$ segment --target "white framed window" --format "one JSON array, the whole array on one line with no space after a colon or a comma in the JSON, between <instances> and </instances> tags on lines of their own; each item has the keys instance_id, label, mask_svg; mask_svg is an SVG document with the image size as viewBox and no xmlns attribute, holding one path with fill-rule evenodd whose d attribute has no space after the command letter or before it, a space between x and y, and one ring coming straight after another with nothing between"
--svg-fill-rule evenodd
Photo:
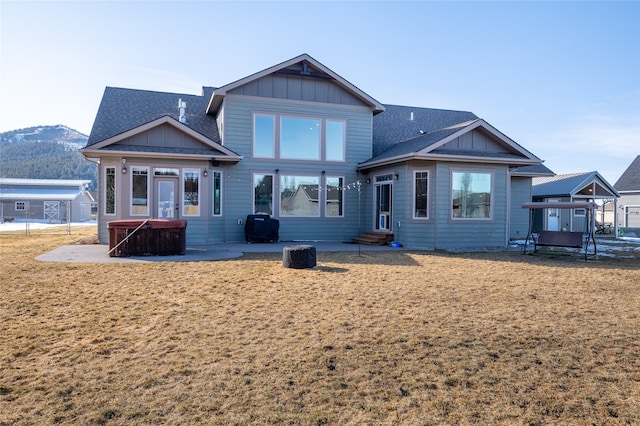
<instances>
[{"instance_id":1,"label":"white framed window","mask_svg":"<svg viewBox=\"0 0 640 426\"><path fill-rule=\"evenodd\" d=\"M222 172L214 170L211 174L212 174L212 216L222 216Z\"/></svg>"},{"instance_id":2,"label":"white framed window","mask_svg":"<svg viewBox=\"0 0 640 426\"><path fill-rule=\"evenodd\" d=\"M308 160L320 160L321 154L320 147L321 149L321 120L312 118L304 118L298 117L282 116L280 119L280 159Z\"/></svg>"},{"instance_id":3,"label":"white framed window","mask_svg":"<svg viewBox=\"0 0 640 426\"><path fill-rule=\"evenodd\" d=\"M311 117L263 113L253 113L253 157L258 158L273 158L289 160L344 162L346 157L346 120L322 117Z\"/></svg>"},{"instance_id":4,"label":"white framed window","mask_svg":"<svg viewBox=\"0 0 640 426\"><path fill-rule=\"evenodd\" d=\"M451 217L455 220L485 220L492 219L492 204L493 196L492 185L493 177L492 173L485 172L465 171L451 171L451 178L452 204Z\"/></svg>"},{"instance_id":5,"label":"white framed window","mask_svg":"<svg viewBox=\"0 0 640 426\"><path fill-rule=\"evenodd\" d=\"M273 195L274 189L273 184L274 180L272 174L253 174L253 214L265 214L270 216L273 215Z\"/></svg>"},{"instance_id":6,"label":"white framed window","mask_svg":"<svg viewBox=\"0 0 640 426\"><path fill-rule=\"evenodd\" d=\"M281 217L286 216L311 217L320 217L319 203L320 199L319 176L314 176L280 175L280 208L279 213Z\"/></svg>"},{"instance_id":7,"label":"white framed window","mask_svg":"<svg viewBox=\"0 0 640 426\"><path fill-rule=\"evenodd\" d=\"M199 183L200 179L200 169L184 169L182 177L183 198L182 207L182 212L184 216L200 216L200 207L199 202L200 196L200 187Z\"/></svg>"},{"instance_id":8,"label":"white framed window","mask_svg":"<svg viewBox=\"0 0 640 426\"><path fill-rule=\"evenodd\" d=\"M327 176L325 179L325 217L344 217L344 177L335 177Z\"/></svg>"},{"instance_id":9,"label":"white framed window","mask_svg":"<svg viewBox=\"0 0 640 426\"><path fill-rule=\"evenodd\" d=\"M578 208L580 209L574 209L574 216L577 217L585 217L586 215L586 209L582 208Z\"/></svg>"},{"instance_id":10,"label":"white framed window","mask_svg":"<svg viewBox=\"0 0 640 426\"><path fill-rule=\"evenodd\" d=\"M131 216L149 216L149 168L147 167L131 166Z\"/></svg>"},{"instance_id":11,"label":"white framed window","mask_svg":"<svg viewBox=\"0 0 640 426\"><path fill-rule=\"evenodd\" d=\"M253 119L253 156L257 158L275 158L275 115L258 114L254 114Z\"/></svg>"},{"instance_id":12,"label":"white framed window","mask_svg":"<svg viewBox=\"0 0 640 426\"><path fill-rule=\"evenodd\" d=\"M343 120L333 120L327 119L325 126L325 160L330 161L345 162L345 147L346 149L345 136L346 122Z\"/></svg>"},{"instance_id":13,"label":"white framed window","mask_svg":"<svg viewBox=\"0 0 640 426\"><path fill-rule=\"evenodd\" d=\"M105 167L105 183L103 188L105 201L104 208L104 214L110 216L116 214L116 167Z\"/></svg>"},{"instance_id":14,"label":"white framed window","mask_svg":"<svg viewBox=\"0 0 640 426\"><path fill-rule=\"evenodd\" d=\"M413 219L429 219L429 172L427 171L418 170L413 173L414 177L413 188Z\"/></svg>"},{"instance_id":15,"label":"white framed window","mask_svg":"<svg viewBox=\"0 0 640 426\"><path fill-rule=\"evenodd\" d=\"M26 211L26 202L24 201L16 201L15 204L15 211Z\"/></svg>"}]
</instances>

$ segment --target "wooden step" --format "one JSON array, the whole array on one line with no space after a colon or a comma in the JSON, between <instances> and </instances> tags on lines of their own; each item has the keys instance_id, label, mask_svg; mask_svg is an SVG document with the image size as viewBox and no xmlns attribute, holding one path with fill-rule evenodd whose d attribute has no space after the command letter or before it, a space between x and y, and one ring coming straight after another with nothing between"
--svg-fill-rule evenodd
<instances>
[{"instance_id":1,"label":"wooden step","mask_svg":"<svg viewBox=\"0 0 640 426\"><path fill-rule=\"evenodd\" d=\"M381 246L390 243L393 239L393 233L386 233L366 232L366 233L354 238L352 238L352 242L367 245L377 245Z\"/></svg>"}]
</instances>

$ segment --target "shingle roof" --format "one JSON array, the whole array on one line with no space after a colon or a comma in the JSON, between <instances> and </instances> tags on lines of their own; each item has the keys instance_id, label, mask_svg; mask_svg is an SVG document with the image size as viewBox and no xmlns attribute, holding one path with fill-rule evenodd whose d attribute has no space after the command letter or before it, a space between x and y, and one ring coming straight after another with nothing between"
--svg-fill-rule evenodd
<instances>
[{"instance_id":1,"label":"shingle roof","mask_svg":"<svg viewBox=\"0 0 640 426\"><path fill-rule=\"evenodd\" d=\"M615 189L619 191L640 191L640 155L638 155L629 166L623 173L614 185Z\"/></svg>"},{"instance_id":2,"label":"shingle roof","mask_svg":"<svg viewBox=\"0 0 640 426\"><path fill-rule=\"evenodd\" d=\"M398 143L420 136L422 131L428 134L437 131L465 122L478 119L476 115L470 112L416 107L409 106L385 105L385 111L373 117L373 157L377 156ZM427 141L423 138L422 142Z\"/></svg>"},{"instance_id":3,"label":"shingle roof","mask_svg":"<svg viewBox=\"0 0 640 426\"><path fill-rule=\"evenodd\" d=\"M186 101L186 125L216 143L220 143L215 117L205 114L206 107L214 88L205 87L201 96L195 95L159 92L121 88L107 87L103 95L86 147L90 147L95 144L165 116L169 116L179 120L178 100Z\"/></svg>"}]
</instances>

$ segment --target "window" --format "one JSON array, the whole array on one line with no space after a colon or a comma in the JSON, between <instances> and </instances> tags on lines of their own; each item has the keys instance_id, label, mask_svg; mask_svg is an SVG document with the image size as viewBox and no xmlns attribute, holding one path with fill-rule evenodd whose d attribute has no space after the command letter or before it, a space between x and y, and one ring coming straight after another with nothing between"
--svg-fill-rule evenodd
<instances>
[{"instance_id":1,"label":"window","mask_svg":"<svg viewBox=\"0 0 640 426\"><path fill-rule=\"evenodd\" d=\"M586 215L586 209L582 208L578 209L574 209L574 216L579 217L585 217Z\"/></svg>"},{"instance_id":2,"label":"window","mask_svg":"<svg viewBox=\"0 0 640 426\"><path fill-rule=\"evenodd\" d=\"M115 215L116 185L116 167L105 167L105 215Z\"/></svg>"},{"instance_id":3,"label":"window","mask_svg":"<svg viewBox=\"0 0 640 426\"><path fill-rule=\"evenodd\" d=\"M154 171L154 176L175 176L175 177L179 176L179 169L175 168L154 168L153 173Z\"/></svg>"},{"instance_id":4,"label":"window","mask_svg":"<svg viewBox=\"0 0 640 426\"><path fill-rule=\"evenodd\" d=\"M221 198L222 192L222 173L219 171L213 171L212 194L212 199L213 203L212 208L212 214L215 216L220 216L222 211L221 207L222 197Z\"/></svg>"},{"instance_id":5,"label":"window","mask_svg":"<svg viewBox=\"0 0 640 426\"><path fill-rule=\"evenodd\" d=\"M452 172L452 217L455 219L491 219L491 200L492 174L486 173Z\"/></svg>"},{"instance_id":6,"label":"window","mask_svg":"<svg viewBox=\"0 0 640 426\"><path fill-rule=\"evenodd\" d=\"M270 115L254 115L254 138L253 153L254 157L267 158L275 158L275 117Z\"/></svg>"},{"instance_id":7,"label":"window","mask_svg":"<svg viewBox=\"0 0 640 426\"><path fill-rule=\"evenodd\" d=\"M15 204L15 211L26 211L26 202L22 201L16 201Z\"/></svg>"},{"instance_id":8,"label":"window","mask_svg":"<svg viewBox=\"0 0 640 426\"><path fill-rule=\"evenodd\" d=\"M188 216L199 216L200 212L199 207L199 170L193 170L185 169L183 172L183 215Z\"/></svg>"},{"instance_id":9,"label":"window","mask_svg":"<svg viewBox=\"0 0 640 426\"><path fill-rule=\"evenodd\" d=\"M273 175L263 174L254 174L254 214L266 214L271 216L273 213Z\"/></svg>"},{"instance_id":10,"label":"window","mask_svg":"<svg viewBox=\"0 0 640 426\"><path fill-rule=\"evenodd\" d=\"M326 161L345 161L345 122L341 121L327 120L326 125Z\"/></svg>"},{"instance_id":11,"label":"window","mask_svg":"<svg viewBox=\"0 0 640 426\"><path fill-rule=\"evenodd\" d=\"M415 171L414 174L414 218L424 219L428 218L428 171Z\"/></svg>"},{"instance_id":12,"label":"window","mask_svg":"<svg viewBox=\"0 0 640 426\"><path fill-rule=\"evenodd\" d=\"M346 133L346 121L313 117L297 117L280 115L260 114L253 114L253 157L258 158L276 158L292 160L325 161L345 161Z\"/></svg>"},{"instance_id":13,"label":"window","mask_svg":"<svg viewBox=\"0 0 640 426\"><path fill-rule=\"evenodd\" d=\"M289 117L282 117L280 131L280 158L287 159L320 160L320 120L316 119L308 119Z\"/></svg>"},{"instance_id":14,"label":"window","mask_svg":"<svg viewBox=\"0 0 640 426\"><path fill-rule=\"evenodd\" d=\"M280 176L280 216L319 216L319 178L316 176Z\"/></svg>"},{"instance_id":15,"label":"window","mask_svg":"<svg viewBox=\"0 0 640 426\"><path fill-rule=\"evenodd\" d=\"M330 217L343 217L344 192L344 178L340 177L326 177L326 184L325 216Z\"/></svg>"},{"instance_id":16,"label":"window","mask_svg":"<svg viewBox=\"0 0 640 426\"><path fill-rule=\"evenodd\" d=\"M131 215L148 215L148 168L144 167L132 167L131 177L132 181L131 188L132 186L131 211Z\"/></svg>"}]
</instances>

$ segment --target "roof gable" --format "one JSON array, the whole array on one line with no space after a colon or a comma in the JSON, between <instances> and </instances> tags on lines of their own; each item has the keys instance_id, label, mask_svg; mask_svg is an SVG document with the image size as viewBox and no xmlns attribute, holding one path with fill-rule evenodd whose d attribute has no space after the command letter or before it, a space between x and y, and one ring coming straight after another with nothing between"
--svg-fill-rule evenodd
<instances>
[{"instance_id":1,"label":"roof gable","mask_svg":"<svg viewBox=\"0 0 640 426\"><path fill-rule=\"evenodd\" d=\"M221 105L224 98L227 94L233 93L237 93L240 88L257 84L258 81L265 78L272 78L292 76L298 80L310 78L327 81L341 88L355 100L362 104L369 106L372 110L374 114L384 111L384 106L367 94L307 54L303 54L296 57L216 89L213 93L210 99L206 110L208 114L215 114ZM250 93L261 93L258 87L257 92L253 91ZM312 97L316 98L317 94Z\"/></svg>"},{"instance_id":2,"label":"roof gable","mask_svg":"<svg viewBox=\"0 0 640 426\"><path fill-rule=\"evenodd\" d=\"M148 157L170 157L214 158L220 161L237 161L242 158L232 151L213 141L172 117L166 115L152 121L86 147L80 151L87 157L95 156L106 151L112 154L142 155ZM169 143L169 139L178 140L178 143Z\"/></svg>"},{"instance_id":3,"label":"roof gable","mask_svg":"<svg viewBox=\"0 0 640 426\"><path fill-rule=\"evenodd\" d=\"M586 172L549 176L539 177L534 177L532 181L532 197L568 197L583 196L587 197L598 196L603 197L620 196L616 189L612 186L596 171ZM595 195L592 191L595 184Z\"/></svg>"},{"instance_id":4,"label":"roof gable","mask_svg":"<svg viewBox=\"0 0 640 426\"><path fill-rule=\"evenodd\" d=\"M385 164L412 159L433 160L449 160L502 163L517 165L533 165L541 163L541 160L506 136L482 119L475 119L468 121L460 122L445 128L431 132L421 131L420 135L393 145L385 151L361 164L361 168L368 168Z\"/></svg>"},{"instance_id":5,"label":"roof gable","mask_svg":"<svg viewBox=\"0 0 640 426\"><path fill-rule=\"evenodd\" d=\"M640 191L640 155L638 155L632 162L629 166L623 173L614 185L615 189L622 192L631 191Z\"/></svg>"}]
</instances>

